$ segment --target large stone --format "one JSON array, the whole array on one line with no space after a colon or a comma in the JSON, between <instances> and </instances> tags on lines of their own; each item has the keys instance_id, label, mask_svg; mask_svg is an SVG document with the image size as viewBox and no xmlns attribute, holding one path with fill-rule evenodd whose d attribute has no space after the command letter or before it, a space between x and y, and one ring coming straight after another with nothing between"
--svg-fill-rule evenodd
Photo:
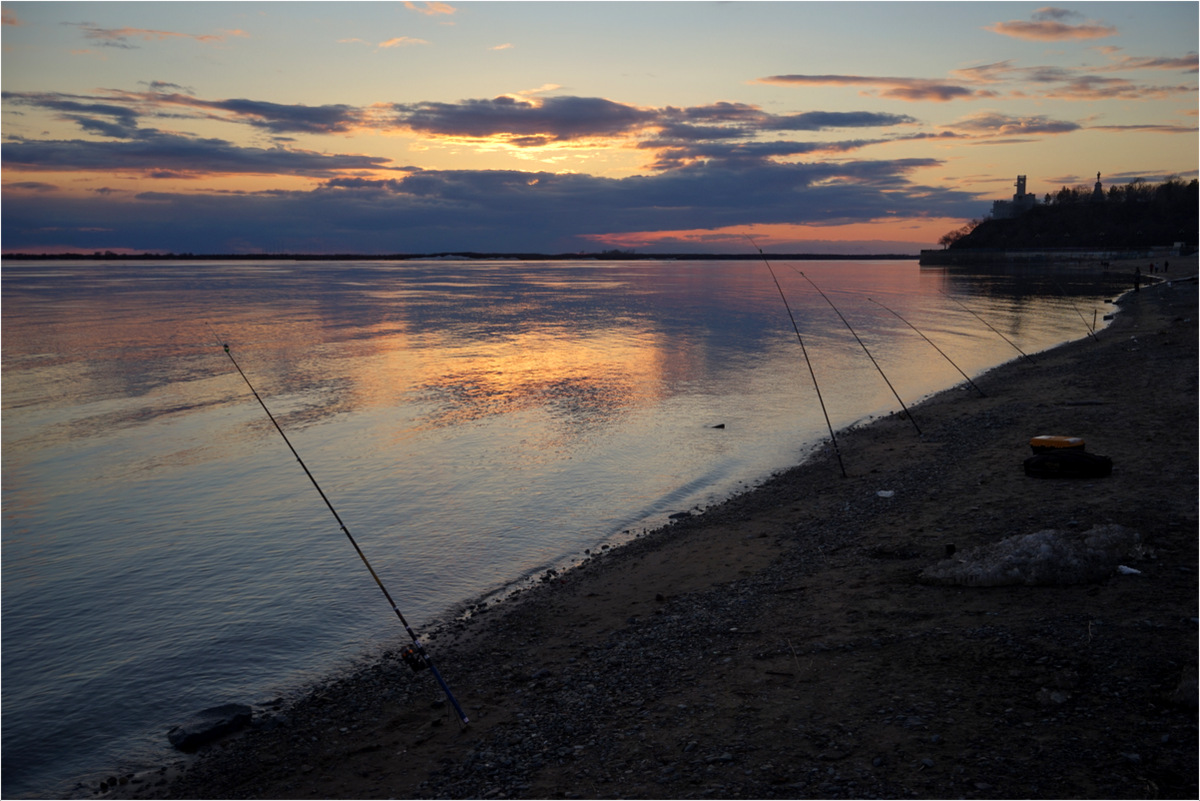
<instances>
[{"instance_id":1,"label":"large stone","mask_svg":"<svg viewBox=\"0 0 1200 801\"><path fill-rule=\"evenodd\" d=\"M925 569L919 578L927 583L973 586L1032 585L1064 585L1094 582L1111 576L1123 560L1133 552L1139 543L1138 532L1117 525L1100 525L1082 533L1049 529L1030 534L1011 537L994 544L974 548Z\"/></svg>"},{"instance_id":2,"label":"large stone","mask_svg":"<svg viewBox=\"0 0 1200 801\"><path fill-rule=\"evenodd\" d=\"M167 735L171 744L179 750L189 753L219 738L237 731L248 725L253 717L250 706L232 703L213 707L203 710L188 720L170 729Z\"/></svg>"}]
</instances>

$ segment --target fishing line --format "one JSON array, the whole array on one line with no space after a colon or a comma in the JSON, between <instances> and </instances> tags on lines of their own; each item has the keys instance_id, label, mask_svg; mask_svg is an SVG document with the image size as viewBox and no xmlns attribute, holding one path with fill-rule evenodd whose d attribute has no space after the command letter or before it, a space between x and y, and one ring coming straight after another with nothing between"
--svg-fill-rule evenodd
<instances>
[{"instance_id":1,"label":"fishing line","mask_svg":"<svg viewBox=\"0 0 1200 801\"><path fill-rule=\"evenodd\" d=\"M991 330L1003 339L1015 349L1026 359L1031 363L1037 364L1032 358L1026 354L1014 343L1006 337L983 318L948 293L943 290L938 290L943 294L981 321Z\"/></svg>"},{"instance_id":2,"label":"fishing line","mask_svg":"<svg viewBox=\"0 0 1200 801\"><path fill-rule=\"evenodd\" d=\"M834 452L837 458L843 479L847 476L838 445L814 371L796 321L786 297L770 264L763 252L749 235L743 234L751 243L760 254L769 271L782 299L801 347L829 432Z\"/></svg>"},{"instance_id":3,"label":"fishing line","mask_svg":"<svg viewBox=\"0 0 1200 801\"><path fill-rule=\"evenodd\" d=\"M417 635L407 621L355 539L320 486L299 455L275 418L231 353L229 345L220 340L225 353L285 442L341 528L410 637L414 646L403 654L403 659L415 672L427 666L455 710L462 724L466 725L470 721L422 645Z\"/></svg>"},{"instance_id":4,"label":"fishing line","mask_svg":"<svg viewBox=\"0 0 1200 801\"><path fill-rule=\"evenodd\" d=\"M931 340L911 323L897 312L878 301L869 297L866 299L880 306L894 315L911 328L929 344L951 364L982 397L986 397L985 393L981 390L963 370L943 351Z\"/></svg>"},{"instance_id":5,"label":"fishing line","mask_svg":"<svg viewBox=\"0 0 1200 801\"><path fill-rule=\"evenodd\" d=\"M894 395L910 421L919 435L922 433L917 423L880 366L844 316L837 308L828 297L804 272L797 270L793 267L796 272L806 279L825 300L839 317L862 348L885 382Z\"/></svg>"}]
</instances>

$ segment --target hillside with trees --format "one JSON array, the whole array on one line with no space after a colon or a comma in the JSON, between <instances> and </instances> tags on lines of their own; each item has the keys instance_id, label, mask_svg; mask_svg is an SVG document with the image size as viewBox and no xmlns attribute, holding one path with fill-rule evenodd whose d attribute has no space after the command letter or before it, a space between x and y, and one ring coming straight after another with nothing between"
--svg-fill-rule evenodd
<instances>
[{"instance_id":1,"label":"hillside with trees","mask_svg":"<svg viewBox=\"0 0 1200 801\"><path fill-rule=\"evenodd\" d=\"M1046 194L1043 202L1013 218L977 220L942 237L938 243L949 250L1074 248L1089 249L1139 249L1185 243L1185 253L1197 250L1200 187L1195 179L1188 183L1174 179L1160 184L1152 184L1138 180L1128 184L1111 186L1101 199L1093 196L1094 189L1083 186L1061 189L1056 193Z\"/></svg>"}]
</instances>

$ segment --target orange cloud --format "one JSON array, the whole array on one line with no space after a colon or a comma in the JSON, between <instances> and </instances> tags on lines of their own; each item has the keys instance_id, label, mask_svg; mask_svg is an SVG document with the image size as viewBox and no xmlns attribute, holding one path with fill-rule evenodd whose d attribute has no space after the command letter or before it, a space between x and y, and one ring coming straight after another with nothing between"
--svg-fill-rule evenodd
<instances>
[{"instance_id":1,"label":"orange cloud","mask_svg":"<svg viewBox=\"0 0 1200 801\"><path fill-rule=\"evenodd\" d=\"M1135 100L1163 99L1178 94L1194 94L1196 90L1194 86L1181 85L1171 86L1150 86L1139 84L1120 78L1107 78L1091 75L1080 75L1059 87L1040 94L1041 97L1066 100L1111 100L1117 98Z\"/></svg>"},{"instance_id":2,"label":"orange cloud","mask_svg":"<svg viewBox=\"0 0 1200 801\"><path fill-rule=\"evenodd\" d=\"M24 24L15 14L15 13L6 8L2 10L2 24L5 26L20 26Z\"/></svg>"},{"instance_id":3,"label":"orange cloud","mask_svg":"<svg viewBox=\"0 0 1200 801\"><path fill-rule=\"evenodd\" d=\"M419 4L412 2L405 2L405 7L411 10L428 16L445 15L453 15L458 9L446 3L433 1Z\"/></svg>"},{"instance_id":4,"label":"orange cloud","mask_svg":"<svg viewBox=\"0 0 1200 801\"><path fill-rule=\"evenodd\" d=\"M1115 60L1113 64L1099 69L1101 71L1116 71L1149 69L1154 70L1179 71L1193 73L1198 72L1198 58L1194 52L1180 58L1125 57Z\"/></svg>"},{"instance_id":5,"label":"orange cloud","mask_svg":"<svg viewBox=\"0 0 1200 801\"><path fill-rule=\"evenodd\" d=\"M759 79L755 83L786 85L803 85L866 86L888 98L912 101L928 101L945 102L953 100L993 96L990 91L973 89L966 86L920 78L840 75L777 75Z\"/></svg>"},{"instance_id":6,"label":"orange cloud","mask_svg":"<svg viewBox=\"0 0 1200 801\"><path fill-rule=\"evenodd\" d=\"M378 48L389 48L412 45L425 44L429 44L429 42L422 39L403 36L399 36L379 43Z\"/></svg>"},{"instance_id":7,"label":"orange cloud","mask_svg":"<svg viewBox=\"0 0 1200 801\"><path fill-rule=\"evenodd\" d=\"M943 102L998 97L1004 94L1013 97L1037 97L1061 100L1109 100L1117 98L1135 100L1161 99L1178 94L1195 94L1194 85L1148 85L1136 83L1125 78L1088 74L1081 69L1048 66L1018 67L1007 60L952 70L950 80L884 76L840 75L777 75L758 79L755 83L809 86L859 86L882 97L916 102L925 101ZM1197 55L1190 54L1180 58L1123 58L1093 71L1102 73L1130 70L1164 70L1197 71ZM1006 91L1002 84L1010 84Z\"/></svg>"},{"instance_id":8,"label":"orange cloud","mask_svg":"<svg viewBox=\"0 0 1200 801\"><path fill-rule=\"evenodd\" d=\"M1077 12L1054 7L1045 7L1038 10L1029 22L1016 20L994 23L984 29L998 34L1022 39L1040 41L1054 41L1103 38L1117 34L1117 28L1090 21L1078 25L1062 21L1079 16Z\"/></svg>"},{"instance_id":9,"label":"orange cloud","mask_svg":"<svg viewBox=\"0 0 1200 801\"><path fill-rule=\"evenodd\" d=\"M1061 100L1106 100L1118 98L1133 100L1159 99L1180 93L1193 94L1196 88L1187 85L1159 86L1140 84L1123 77L1105 77L1094 73L1110 73L1129 70L1178 70L1196 72L1196 56L1192 54L1182 58L1124 58L1104 67L1075 69L1052 66L1017 67L1009 60L954 70L951 75L967 84L1012 84L1011 96L1051 98Z\"/></svg>"},{"instance_id":10,"label":"orange cloud","mask_svg":"<svg viewBox=\"0 0 1200 801\"><path fill-rule=\"evenodd\" d=\"M1082 128L1078 123L1052 119L1043 115L1015 116L989 111L982 111L957 121L951 127L958 129L964 129L976 135L999 136L1008 137L1015 136L1050 135L1074 132Z\"/></svg>"}]
</instances>

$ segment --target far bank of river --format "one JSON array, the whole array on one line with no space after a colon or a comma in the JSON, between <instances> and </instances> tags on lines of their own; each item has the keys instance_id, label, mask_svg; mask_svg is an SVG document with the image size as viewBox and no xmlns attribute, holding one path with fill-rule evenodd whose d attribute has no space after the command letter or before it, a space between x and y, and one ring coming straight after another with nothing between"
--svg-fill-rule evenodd
<instances>
[{"instance_id":1,"label":"far bank of river","mask_svg":"<svg viewBox=\"0 0 1200 801\"><path fill-rule=\"evenodd\" d=\"M922 266L968 266L1018 264L1074 265L1100 268L1127 269L1132 272L1136 261L1152 260L1161 263L1175 258L1178 264L1183 263L1179 247L1149 247L1135 250L1099 249L1032 248L1028 249L985 249L981 248L928 250L921 250L919 262Z\"/></svg>"}]
</instances>

